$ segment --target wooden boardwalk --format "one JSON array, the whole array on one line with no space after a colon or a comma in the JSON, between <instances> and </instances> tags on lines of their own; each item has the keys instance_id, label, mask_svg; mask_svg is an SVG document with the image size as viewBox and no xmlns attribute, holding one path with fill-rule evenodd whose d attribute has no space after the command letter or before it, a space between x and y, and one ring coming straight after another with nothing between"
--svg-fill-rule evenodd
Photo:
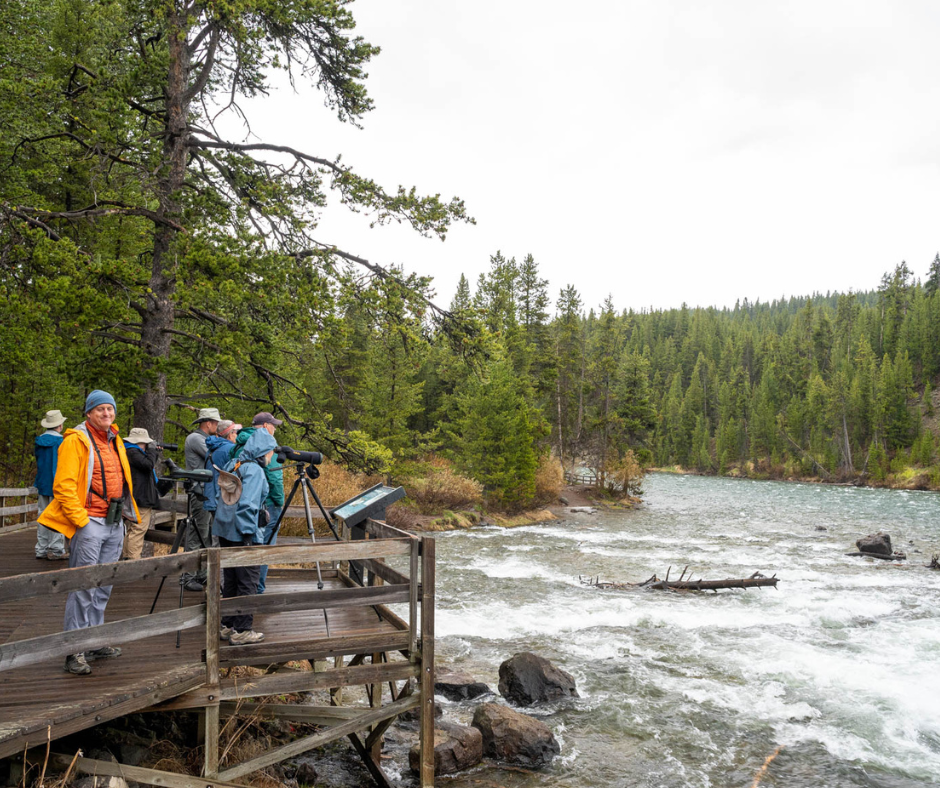
<instances>
[{"instance_id":1,"label":"wooden boardwalk","mask_svg":"<svg viewBox=\"0 0 940 788\"><path fill-rule=\"evenodd\" d=\"M165 708L205 709L207 742L217 738L220 712L230 711L235 699L360 684L367 687L371 706L337 710L298 707L294 719L321 721L334 727L251 761L220 770L217 748L207 747L204 779L159 772L133 775L137 782L186 786L226 785L246 774L341 736L349 737L379 785L387 784L380 766L381 735L397 714L433 696L433 569L422 585L416 578L427 573L428 555L421 556L424 541L370 520L371 539L312 545L306 540L269 547L215 549L92 568L67 569L66 564L33 558L34 529L0 534L0 759L132 712ZM179 572L208 564L210 578L218 576L222 565L291 564L291 568L270 569L265 595L220 601L218 595L184 592L180 606ZM67 587L105 585L115 581L104 626L70 633L61 632ZM264 643L236 648L218 640L218 617L243 610L255 612L254 628L266 634ZM224 668L239 665L261 666L311 658L331 660L332 669L267 675L250 680L226 678ZM122 647L121 657L92 662L93 674L75 677L62 667L73 640L77 651L108 644ZM381 555L411 556L408 577L384 565ZM351 580L343 561L353 561L366 574L363 586ZM385 606L392 603L408 604L410 621L401 620ZM312 558L321 557L324 588L318 590ZM422 723L422 736L434 735L430 713ZM422 785L433 785L433 743L430 774L423 768ZM162 576L167 575L153 615L151 609ZM418 679L414 692L398 682ZM364 729L372 732L363 742L356 733ZM95 762L85 764L86 770L106 768ZM282 716L290 720L292 711L278 706ZM391 696L383 707L382 686Z\"/></svg>"}]
</instances>

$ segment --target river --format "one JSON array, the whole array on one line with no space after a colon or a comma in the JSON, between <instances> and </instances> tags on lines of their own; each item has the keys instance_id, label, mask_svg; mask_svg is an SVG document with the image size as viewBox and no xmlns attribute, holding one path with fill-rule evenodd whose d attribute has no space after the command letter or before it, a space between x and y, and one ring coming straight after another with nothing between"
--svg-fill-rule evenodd
<instances>
[{"instance_id":1,"label":"river","mask_svg":"<svg viewBox=\"0 0 940 788\"><path fill-rule=\"evenodd\" d=\"M575 676L581 698L530 711L550 725L563 748L560 757L537 775L483 768L439 783L457 787L495 784L509 788L627 786L691 788L752 786L764 762L780 748L759 781L760 787L909 788L940 785L940 573L923 567L940 548L940 495L929 493L656 474L647 478L645 505L634 511L577 515L541 525L511 529L488 527L438 536L437 661L468 672L496 689L499 663L518 651L535 651ZM583 586L578 576L599 576L601 580L639 582L670 567L674 578L685 565L705 579L778 574L780 588L681 594L637 590L608 592ZM859 536L883 529L910 558L901 564L845 556ZM468 724L475 703L445 703L445 717Z\"/></svg>"}]
</instances>

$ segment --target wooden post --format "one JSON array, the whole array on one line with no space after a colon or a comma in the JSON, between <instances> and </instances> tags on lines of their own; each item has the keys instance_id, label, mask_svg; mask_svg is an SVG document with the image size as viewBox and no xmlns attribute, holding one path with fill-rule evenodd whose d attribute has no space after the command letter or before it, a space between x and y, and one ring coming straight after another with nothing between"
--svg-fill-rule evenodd
<instances>
[{"instance_id":1,"label":"wooden post","mask_svg":"<svg viewBox=\"0 0 940 788\"><path fill-rule=\"evenodd\" d=\"M418 621L418 604L419 572L420 552L421 540L416 538L411 544L410 567L409 629L410 637L409 647L410 661L413 663L417 661Z\"/></svg>"},{"instance_id":2,"label":"wooden post","mask_svg":"<svg viewBox=\"0 0 940 788\"><path fill-rule=\"evenodd\" d=\"M374 708L379 708L382 706L383 684L380 682L370 686L370 705ZM369 749L369 754L376 764L381 765L382 736L378 736ZM376 587L384 585L384 580L373 571L369 570L367 585L371 587ZM373 665L382 663L383 652L379 652L371 654L371 661ZM380 563L384 563L384 558L375 558L375 562ZM366 532L365 538L369 539L373 538ZM375 730L374 725L371 730Z\"/></svg>"},{"instance_id":3,"label":"wooden post","mask_svg":"<svg viewBox=\"0 0 940 788\"><path fill-rule=\"evenodd\" d=\"M420 788L433 788L434 784L434 605L435 583L435 539L428 537L421 537L422 557L421 634L420 719L420 746L421 752L420 775Z\"/></svg>"},{"instance_id":4,"label":"wooden post","mask_svg":"<svg viewBox=\"0 0 940 788\"><path fill-rule=\"evenodd\" d=\"M220 723L219 707L220 697L219 689L220 683L220 597L220 548L211 548L206 550L207 571L206 592L206 683L209 693L204 718L204 777L217 777L219 770L219 745Z\"/></svg>"}]
</instances>

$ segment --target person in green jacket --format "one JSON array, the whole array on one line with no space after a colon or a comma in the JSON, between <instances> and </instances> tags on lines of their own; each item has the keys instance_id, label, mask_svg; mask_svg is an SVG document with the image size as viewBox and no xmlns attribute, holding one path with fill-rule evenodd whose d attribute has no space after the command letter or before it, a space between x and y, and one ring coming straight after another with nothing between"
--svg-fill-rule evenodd
<instances>
[{"instance_id":1,"label":"person in green jacket","mask_svg":"<svg viewBox=\"0 0 940 788\"><path fill-rule=\"evenodd\" d=\"M283 466L274 456L264 469L269 488L269 493L263 505L270 519L263 531L263 544L276 544L277 536L274 530L285 501L283 474ZM283 421L274 417L270 412L260 412L253 417L251 428L242 429L239 433L231 457L236 459L250 437L257 429L263 429L273 436L277 427L282 425ZM261 566L261 571L258 589L259 595L265 591L268 566Z\"/></svg>"}]
</instances>

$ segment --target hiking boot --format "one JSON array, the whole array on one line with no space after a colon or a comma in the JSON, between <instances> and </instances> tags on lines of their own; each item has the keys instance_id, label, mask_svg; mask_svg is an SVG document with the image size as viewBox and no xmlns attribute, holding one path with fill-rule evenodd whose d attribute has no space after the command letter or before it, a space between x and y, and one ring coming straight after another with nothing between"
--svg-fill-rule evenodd
<instances>
[{"instance_id":1,"label":"hiking boot","mask_svg":"<svg viewBox=\"0 0 940 788\"><path fill-rule=\"evenodd\" d=\"M50 551L45 554L45 558L52 561L68 560L69 556L69 552L65 552L60 554Z\"/></svg>"},{"instance_id":2,"label":"hiking boot","mask_svg":"<svg viewBox=\"0 0 940 788\"><path fill-rule=\"evenodd\" d=\"M122 653L122 649L118 647L103 647L101 648L87 651L83 654L86 661L93 661L99 659L103 659L119 657Z\"/></svg>"},{"instance_id":3,"label":"hiking boot","mask_svg":"<svg viewBox=\"0 0 940 788\"><path fill-rule=\"evenodd\" d=\"M196 592L204 592L205 586L202 582L195 578L191 578L184 583L183 587L185 591Z\"/></svg>"},{"instance_id":4,"label":"hiking boot","mask_svg":"<svg viewBox=\"0 0 940 788\"><path fill-rule=\"evenodd\" d=\"M264 640L264 634L253 630L247 630L240 632L233 632L229 639L230 645L246 645L259 643Z\"/></svg>"},{"instance_id":5,"label":"hiking boot","mask_svg":"<svg viewBox=\"0 0 940 788\"><path fill-rule=\"evenodd\" d=\"M76 654L67 656L64 668L67 672L77 675L85 675L90 674L92 670L83 653Z\"/></svg>"},{"instance_id":6,"label":"hiking boot","mask_svg":"<svg viewBox=\"0 0 940 788\"><path fill-rule=\"evenodd\" d=\"M222 640L229 641L235 632L233 628L222 625L220 629L220 639Z\"/></svg>"}]
</instances>

